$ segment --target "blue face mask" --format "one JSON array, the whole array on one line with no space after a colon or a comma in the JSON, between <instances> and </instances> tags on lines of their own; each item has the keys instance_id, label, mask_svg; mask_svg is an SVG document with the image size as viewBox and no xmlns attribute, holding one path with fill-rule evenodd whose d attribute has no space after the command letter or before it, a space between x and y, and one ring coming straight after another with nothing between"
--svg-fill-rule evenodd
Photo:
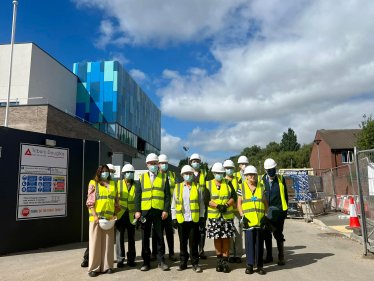
<instances>
[{"instance_id":1,"label":"blue face mask","mask_svg":"<svg viewBox=\"0 0 374 281\"><path fill-rule=\"evenodd\" d=\"M157 165L153 165L149 167L149 170L153 173L157 172L158 170L158 166Z\"/></svg>"},{"instance_id":2,"label":"blue face mask","mask_svg":"<svg viewBox=\"0 0 374 281\"><path fill-rule=\"evenodd\" d=\"M186 182L190 182L192 180L193 176L191 175L184 175L183 177Z\"/></svg>"},{"instance_id":3,"label":"blue face mask","mask_svg":"<svg viewBox=\"0 0 374 281\"><path fill-rule=\"evenodd\" d=\"M227 175L232 176L234 172L234 170L232 169L227 169L226 172Z\"/></svg>"},{"instance_id":4,"label":"blue face mask","mask_svg":"<svg viewBox=\"0 0 374 281\"><path fill-rule=\"evenodd\" d=\"M275 169L271 169L267 171L268 176L270 177L274 177L276 174L276 169L274 168Z\"/></svg>"},{"instance_id":5,"label":"blue face mask","mask_svg":"<svg viewBox=\"0 0 374 281\"><path fill-rule=\"evenodd\" d=\"M114 179L114 173L110 173L111 179Z\"/></svg>"},{"instance_id":6,"label":"blue face mask","mask_svg":"<svg viewBox=\"0 0 374 281\"><path fill-rule=\"evenodd\" d=\"M107 179L109 176L109 172L102 172L101 175L102 180L103 179Z\"/></svg>"},{"instance_id":7,"label":"blue face mask","mask_svg":"<svg viewBox=\"0 0 374 281\"><path fill-rule=\"evenodd\" d=\"M167 171L168 169L168 164L161 164L161 170L163 171Z\"/></svg>"},{"instance_id":8,"label":"blue face mask","mask_svg":"<svg viewBox=\"0 0 374 281\"><path fill-rule=\"evenodd\" d=\"M223 177L223 174L217 174L216 173L215 178L217 181L222 181Z\"/></svg>"},{"instance_id":9,"label":"blue face mask","mask_svg":"<svg viewBox=\"0 0 374 281\"><path fill-rule=\"evenodd\" d=\"M126 174L126 179L133 179L134 175L134 173L129 172L127 173Z\"/></svg>"},{"instance_id":10,"label":"blue face mask","mask_svg":"<svg viewBox=\"0 0 374 281\"><path fill-rule=\"evenodd\" d=\"M200 165L199 163L192 163L192 167L195 169L199 169Z\"/></svg>"}]
</instances>

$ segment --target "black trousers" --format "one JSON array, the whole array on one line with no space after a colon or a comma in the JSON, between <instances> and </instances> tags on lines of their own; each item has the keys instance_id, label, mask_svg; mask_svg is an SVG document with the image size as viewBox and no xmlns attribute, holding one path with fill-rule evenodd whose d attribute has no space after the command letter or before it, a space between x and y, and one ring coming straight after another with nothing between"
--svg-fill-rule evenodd
<instances>
[{"instance_id":1,"label":"black trousers","mask_svg":"<svg viewBox=\"0 0 374 281\"><path fill-rule=\"evenodd\" d=\"M84 254L84 258L85 260L89 260L89 245L88 245Z\"/></svg>"},{"instance_id":2,"label":"black trousers","mask_svg":"<svg viewBox=\"0 0 374 281\"><path fill-rule=\"evenodd\" d=\"M255 262L257 259L257 266L259 267L263 267L263 263L264 241L264 229L260 228L252 228L254 229L244 231L245 233L245 242L246 260L247 264L252 266L256 263Z\"/></svg>"},{"instance_id":3,"label":"black trousers","mask_svg":"<svg viewBox=\"0 0 374 281\"><path fill-rule=\"evenodd\" d=\"M159 263L165 260L165 245L162 233L162 225L161 221L162 211L157 209L151 208L145 216L146 220L142 227L142 257L145 263L150 263L150 257L151 253L150 246L150 237L152 229L152 223L155 231L155 235L153 239L156 239L157 249L157 258Z\"/></svg>"},{"instance_id":4,"label":"black trousers","mask_svg":"<svg viewBox=\"0 0 374 281\"><path fill-rule=\"evenodd\" d=\"M198 242L199 244L202 243L202 251L205 245L206 231L206 225L208 210L207 211L208 207L209 206L205 205L205 209L204 218L200 218L200 220L203 220L205 226L203 227L199 226L199 231L200 233L198 238Z\"/></svg>"},{"instance_id":5,"label":"black trousers","mask_svg":"<svg viewBox=\"0 0 374 281\"><path fill-rule=\"evenodd\" d=\"M180 259L181 263L187 264L189 258L191 253L191 264L193 265L199 263L199 257L198 244L200 234L199 229L199 224L192 221L190 222L184 222L178 225L178 231L180 242ZM188 252L188 243L189 245L190 255Z\"/></svg>"},{"instance_id":6,"label":"black trousers","mask_svg":"<svg viewBox=\"0 0 374 281\"><path fill-rule=\"evenodd\" d=\"M127 260L130 261L134 261L136 256L135 241L135 225L131 224L128 213L127 211L116 223L116 250L117 262L124 261L125 259L125 247L124 242L125 236L125 232L127 229L128 239L128 245Z\"/></svg>"},{"instance_id":7,"label":"black trousers","mask_svg":"<svg viewBox=\"0 0 374 281\"><path fill-rule=\"evenodd\" d=\"M287 212L282 212L279 216L277 220L275 222L271 221L269 222L274 226L275 230L273 233L272 233L266 229L265 230L264 232L265 236L265 244L267 253L267 257L272 257L272 236L274 236L274 238L277 242L277 244L278 244L285 241L283 233L284 226L285 220L287 216Z\"/></svg>"},{"instance_id":8,"label":"black trousers","mask_svg":"<svg viewBox=\"0 0 374 281\"><path fill-rule=\"evenodd\" d=\"M162 231L162 236L164 232L165 231L167 243L168 245L169 255L174 253L174 236L173 225L172 220L171 213L169 210L167 219L161 221ZM156 256L157 248L157 241L155 232L155 228L153 226L152 235L152 254Z\"/></svg>"}]
</instances>

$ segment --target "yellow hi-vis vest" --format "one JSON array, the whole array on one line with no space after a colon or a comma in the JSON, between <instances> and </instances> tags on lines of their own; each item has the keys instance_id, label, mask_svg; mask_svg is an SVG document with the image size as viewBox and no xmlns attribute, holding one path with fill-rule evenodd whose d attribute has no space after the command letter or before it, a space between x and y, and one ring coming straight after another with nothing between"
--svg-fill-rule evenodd
<instances>
[{"instance_id":1,"label":"yellow hi-vis vest","mask_svg":"<svg viewBox=\"0 0 374 281\"><path fill-rule=\"evenodd\" d=\"M206 179L205 181L207 174L208 173L204 170L200 169L200 175L198 184L199 186L202 190L203 193L206 187ZM194 179L192 180L195 180L195 176L194 174Z\"/></svg>"},{"instance_id":2,"label":"yellow hi-vis vest","mask_svg":"<svg viewBox=\"0 0 374 281\"><path fill-rule=\"evenodd\" d=\"M120 207L121 205L121 211L117 214L117 218L120 219L126 211L127 208L129 211L129 222L135 225L137 223L133 223L135 211L135 183L134 181L132 185L129 193L125 180L124 179L119 181L118 180L117 187L118 192Z\"/></svg>"},{"instance_id":3,"label":"yellow hi-vis vest","mask_svg":"<svg viewBox=\"0 0 374 281\"><path fill-rule=\"evenodd\" d=\"M247 179L243 178L242 177L240 171L233 174L233 176L237 178L238 182L240 182L240 179L242 183Z\"/></svg>"},{"instance_id":4,"label":"yellow hi-vis vest","mask_svg":"<svg viewBox=\"0 0 374 281\"><path fill-rule=\"evenodd\" d=\"M109 185L109 193L105 186L101 185L93 180L89 182L91 186L91 184L95 185L95 211L98 217L104 217L108 219L112 219L115 214L115 207L116 191L115 182L110 180ZM94 221L94 217L91 211L91 209L89 209L89 221Z\"/></svg>"},{"instance_id":5,"label":"yellow hi-vis vest","mask_svg":"<svg viewBox=\"0 0 374 281\"><path fill-rule=\"evenodd\" d=\"M141 210L149 210L152 208L162 210L164 209L164 195L166 179L166 174L162 173L158 173L153 183L153 187L152 187L150 178L148 172L140 175L139 179L141 183L142 192L141 205Z\"/></svg>"},{"instance_id":6,"label":"yellow hi-vis vest","mask_svg":"<svg viewBox=\"0 0 374 281\"><path fill-rule=\"evenodd\" d=\"M170 186L171 196L172 194L171 198L171 202L172 201L175 187L175 177L176 177L174 172L169 171L166 173L168 173L170 180Z\"/></svg>"},{"instance_id":7,"label":"yellow hi-vis vest","mask_svg":"<svg viewBox=\"0 0 374 281\"><path fill-rule=\"evenodd\" d=\"M238 187L240 186L242 190L243 188L242 183L239 183L239 181L237 177L235 176L234 175L232 180L226 178L226 180L231 181L232 184L235 190L236 193L238 191ZM239 211L237 207L236 209L235 207L234 212L238 212Z\"/></svg>"},{"instance_id":8,"label":"yellow hi-vis vest","mask_svg":"<svg viewBox=\"0 0 374 281\"><path fill-rule=\"evenodd\" d=\"M246 181L245 180L244 186L242 190L242 209L245 216L250 222L248 225L250 227L256 226L260 226L261 219L265 214L265 207L263 198L264 192L264 187L262 183L257 183L257 186L254 195L252 193Z\"/></svg>"},{"instance_id":9,"label":"yellow hi-vis vest","mask_svg":"<svg viewBox=\"0 0 374 281\"><path fill-rule=\"evenodd\" d=\"M198 192L199 186L192 182L189 200L192 219L196 224L199 220L200 207L199 202L199 194ZM175 209L176 207L176 216L178 223L182 223L184 222L183 205L183 193L184 183L180 183L176 185L175 193L176 191L176 200L177 198Z\"/></svg>"},{"instance_id":10,"label":"yellow hi-vis vest","mask_svg":"<svg viewBox=\"0 0 374 281\"><path fill-rule=\"evenodd\" d=\"M211 201L215 203L220 205L224 205L230 200L231 196L231 191L229 185L227 184L225 179L223 179L221 183L221 187L219 191L217 188L215 183L215 179L207 182L208 186L209 187L207 187L211 195ZM212 208L208 205L208 218L219 218L221 214L218 209ZM234 218L234 214L232 205L227 210L227 212L222 214L224 219L226 220Z\"/></svg>"},{"instance_id":11,"label":"yellow hi-vis vest","mask_svg":"<svg viewBox=\"0 0 374 281\"><path fill-rule=\"evenodd\" d=\"M283 175L279 175L281 176L277 176L278 180L278 181L280 192L282 204L282 207L283 211L287 211L288 209L287 200L286 202L285 195L285 187L283 183ZM261 178L261 183L264 184L263 179L263 175Z\"/></svg>"}]
</instances>

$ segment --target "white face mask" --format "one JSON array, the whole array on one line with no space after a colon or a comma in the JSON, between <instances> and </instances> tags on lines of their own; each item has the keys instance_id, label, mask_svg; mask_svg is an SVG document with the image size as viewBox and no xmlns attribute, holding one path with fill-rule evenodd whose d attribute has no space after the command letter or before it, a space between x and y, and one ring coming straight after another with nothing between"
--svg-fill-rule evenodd
<instances>
[{"instance_id":1,"label":"white face mask","mask_svg":"<svg viewBox=\"0 0 374 281\"><path fill-rule=\"evenodd\" d=\"M244 169L245 171L246 165L243 164L241 168L244 172Z\"/></svg>"}]
</instances>

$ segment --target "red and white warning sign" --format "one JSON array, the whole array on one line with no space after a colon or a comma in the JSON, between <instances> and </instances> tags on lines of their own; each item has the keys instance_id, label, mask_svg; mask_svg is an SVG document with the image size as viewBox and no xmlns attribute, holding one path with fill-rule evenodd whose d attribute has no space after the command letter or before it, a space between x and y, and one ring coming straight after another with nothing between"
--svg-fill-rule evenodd
<instances>
[{"instance_id":1,"label":"red and white warning sign","mask_svg":"<svg viewBox=\"0 0 374 281\"><path fill-rule=\"evenodd\" d=\"M32 155L30 151L30 149L27 149L26 153L24 154L26 155L30 155L31 156Z\"/></svg>"},{"instance_id":2,"label":"red and white warning sign","mask_svg":"<svg viewBox=\"0 0 374 281\"><path fill-rule=\"evenodd\" d=\"M29 216L30 212L30 209L28 208L23 208L22 211L22 216L25 217Z\"/></svg>"}]
</instances>

